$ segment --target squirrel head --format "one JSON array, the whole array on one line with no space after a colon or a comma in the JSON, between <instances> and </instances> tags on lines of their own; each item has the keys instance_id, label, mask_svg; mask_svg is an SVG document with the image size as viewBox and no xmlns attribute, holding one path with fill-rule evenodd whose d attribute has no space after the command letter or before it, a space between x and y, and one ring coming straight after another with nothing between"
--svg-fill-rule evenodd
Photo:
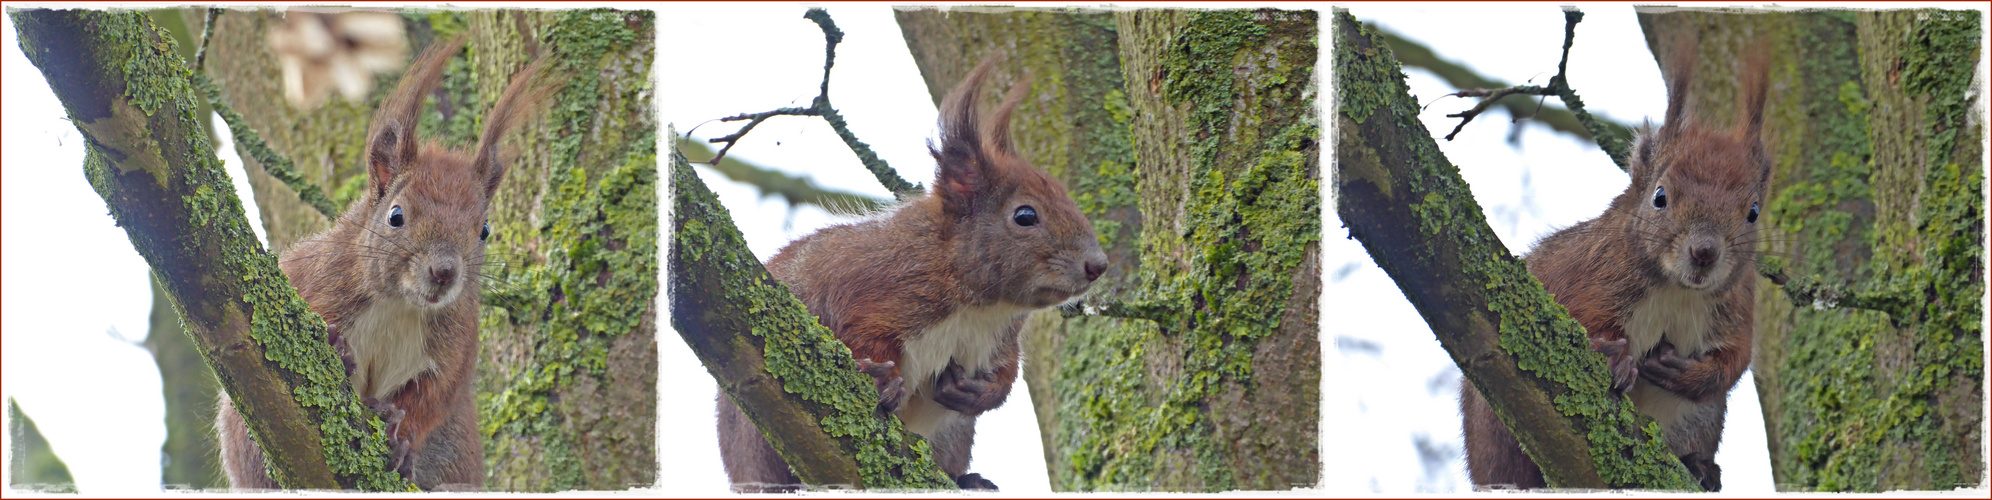
<instances>
[{"instance_id":1,"label":"squirrel head","mask_svg":"<svg viewBox=\"0 0 1992 500\"><path fill-rule=\"evenodd\" d=\"M1691 39L1678 43L1669 61L1674 70L1668 82L1669 101L1664 125L1657 130L1643 130L1633 148L1630 187L1614 203L1614 209L1631 215L1622 221L1629 244L1642 260L1653 264L1667 282L1692 290L1719 290L1755 272L1757 233L1772 164L1761 138L1768 81L1768 52L1762 42L1752 46L1739 73L1741 82L1737 124L1728 131L1698 123L1699 113L1689 108L1687 96L1694 70L1696 43Z\"/></svg>"},{"instance_id":2,"label":"squirrel head","mask_svg":"<svg viewBox=\"0 0 1992 500\"><path fill-rule=\"evenodd\" d=\"M454 151L434 143L420 144L415 132L423 99L437 88L449 58L464 47L463 37L431 46L410 68L377 112L370 126L365 157L368 179L366 195L347 218L361 226L357 245L366 284L373 297L399 297L418 309L435 310L450 306L463 296L476 294L463 283L482 277L486 241L491 234L486 212L510 162L499 149L499 140L551 94L551 88L529 88L528 81L546 64L544 58L517 74L485 118L486 125L473 152Z\"/></svg>"},{"instance_id":3,"label":"squirrel head","mask_svg":"<svg viewBox=\"0 0 1992 500\"><path fill-rule=\"evenodd\" d=\"M1030 86L1020 82L986 121L980 117L978 107L981 92L1001 54L984 59L944 100L940 112L940 143L929 142L929 148L938 165L933 194L939 200L943 217L939 230L973 300L1009 303L1034 308L1056 305L1082 293L1104 272L1107 262L1091 224L1058 181L1029 164L1016 151L1009 129L1010 118Z\"/></svg>"}]
</instances>

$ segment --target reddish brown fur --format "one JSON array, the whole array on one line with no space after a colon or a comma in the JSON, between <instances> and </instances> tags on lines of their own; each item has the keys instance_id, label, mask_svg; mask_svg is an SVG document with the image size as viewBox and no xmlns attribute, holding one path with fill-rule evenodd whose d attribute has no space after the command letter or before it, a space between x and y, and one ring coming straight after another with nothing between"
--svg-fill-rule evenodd
<instances>
[{"instance_id":1,"label":"reddish brown fur","mask_svg":"<svg viewBox=\"0 0 1992 500\"><path fill-rule=\"evenodd\" d=\"M452 151L433 143L418 144L413 132L423 98L437 86L446 63L464 44L462 39L436 45L416 61L374 117L368 142L370 190L325 233L300 242L281 259L280 267L312 310L326 319L334 344L357 366L370 366L369 353L347 351L346 340L362 334L380 338L420 334L423 353L434 365L399 387L354 387L369 404L383 411L404 473L423 489L482 489L484 473L473 387L480 301L476 284L484 262L483 231L489 200L508 167L497 149L503 135L521 124L555 89L528 83L545 64L543 59L517 74L486 118L487 124L475 152ZM225 471L235 488L277 488L265 472L262 455L224 391L218 422ZM420 309L423 296L411 296L404 281L412 276L417 282L430 278L429 288L454 299L423 312L422 332L362 332L361 318L376 308L411 302ZM400 207L406 225L392 228L385 221L391 208ZM373 390L390 392L384 402L371 397ZM434 277L445 270L451 278Z\"/></svg>"},{"instance_id":2,"label":"reddish brown fur","mask_svg":"<svg viewBox=\"0 0 1992 500\"><path fill-rule=\"evenodd\" d=\"M1017 376L1019 363L1018 332L1024 312L1054 305L1084 291L1107 263L1090 224L1059 182L1020 159L1010 139L1008 120L1028 86L1017 85L988 121L979 121L976 104L996 61L985 61L945 99L941 112L941 142L929 146L939 166L932 193L873 220L830 227L790 243L766 265L854 354L854 358L896 363L895 377L904 374L911 400L883 402L905 419L923 405L940 404L968 424L944 426L926 436L944 472L965 487L994 487L975 474L966 474L975 416L1004 402ZM718 398L722 452L731 481L742 491L790 490L798 480L724 393ZM986 329L968 333L996 346L989 360L909 358L913 344L935 341L927 337L958 314L971 315L996 309ZM1015 222L1015 214L1025 204L1035 209L1042 222L1028 228ZM924 374L897 371L917 366L936 367L949 365L932 383L920 384ZM972 373L963 368L986 360L986 373Z\"/></svg>"},{"instance_id":3,"label":"reddish brown fur","mask_svg":"<svg viewBox=\"0 0 1992 500\"><path fill-rule=\"evenodd\" d=\"M1761 140L1768 60L1760 45L1744 65L1740 121L1731 133L1719 133L1700 124L1685 102L1696 48L1690 43L1675 49L1667 121L1657 132L1644 133L1635 148L1630 185L1602 215L1539 240L1528 257L1529 269L1587 331L1595 348L1609 356L1616 390L1628 393L1642 410L1662 420L1669 445L1709 491L1720 489L1720 474L1712 459L1720 439L1727 394L1749 364L1752 345L1756 228L1746 217L1766 192L1771 164ZM1476 486L1544 487L1542 475L1476 389L1461 383L1469 472ZM1676 353L1672 335L1690 335L1682 325L1706 325L1704 350ZM1634 327L1644 328L1642 336L1665 335L1651 350L1641 351ZM1708 307L1670 307L1669 296ZM1654 196L1664 187L1668 204L1656 209Z\"/></svg>"}]
</instances>

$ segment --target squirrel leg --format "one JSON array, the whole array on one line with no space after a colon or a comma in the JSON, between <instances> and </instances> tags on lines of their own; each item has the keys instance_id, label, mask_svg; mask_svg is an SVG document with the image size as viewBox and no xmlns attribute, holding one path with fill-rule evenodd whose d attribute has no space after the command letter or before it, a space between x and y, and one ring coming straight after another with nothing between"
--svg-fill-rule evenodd
<instances>
[{"instance_id":1,"label":"squirrel leg","mask_svg":"<svg viewBox=\"0 0 1992 500\"><path fill-rule=\"evenodd\" d=\"M1014 356L1008 362L1000 365L994 369L971 374L962 366L952 361L935 379L935 391L931 399L945 407L965 415L975 416L999 406L1006 400L1017 376L1017 366Z\"/></svg>"},{"instance_id":2,"label":"squirrel leg","mask_svg":"<svg viewBox=\"0 0 1992 500\"><path fill-rule=\"evenodd\" d=\"M1747 354L1742 354L1740 349L1722 348L1686 356L1680 355L1672 344L1662 341L1639 364L1639 377L1666 391L1694 401L1705 401L1711 398L1725 396L1747 366Z\"/></svg>"}]
</instances>

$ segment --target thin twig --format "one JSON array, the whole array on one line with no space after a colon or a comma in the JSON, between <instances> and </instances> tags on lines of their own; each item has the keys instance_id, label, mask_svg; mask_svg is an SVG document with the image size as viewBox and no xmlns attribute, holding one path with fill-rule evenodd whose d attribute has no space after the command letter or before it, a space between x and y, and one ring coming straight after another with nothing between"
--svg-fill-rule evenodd
<instances>
[{"instance_id":1,"label":"thin twig","mask_svg":"<svg viewBox=\"0 0 1992 500\"><path fill-rule=\"evenodd\" d=\"M208 42L212 39L217 20L222 12L222 8L210 8L206 10L203 32L195 55L194 72L198 73L204 71L204 64L208 46Z\"/></svg>"},{"instance_id":2,"label":"thin twig","mask_svg":"<svg viewBox=\"0 0 1992 500\"><path fill-rule=\"evenodd\" d=\"M1466 124L1501 98L1517 94L1546 96L1553 95L1559 97L1565 107L1589 133L1597 144L1611 157L1621 170L1628 169L1630 145L1628 139L1615 134L1613 129L1585 110L1582 100L1568 83L1567 72L1569 52L1574 43L1575 27L1583 19L1584 13L1574 8L1565 8L1565 35L1557 74L1551 78L1548 86L1525 85L1493 90L1480 89L1460 91L1453 94L1464 97L1487 97L1470 110L1447 116L1462 119L1453 131L1445 137L1451 141Z\"/></svg>"},{"instance_id":3,"label":"thin twig","mask_svg":"<svg viewBox=\"0 0 1992 500\"><path fill-rule=\"evenodd\" d=\"M710 143L726 143L715 157L703 163L716 165L745 134L763 121L776 116L817 116L823 118L882 184L902 200L918 196L925 191L921 186L907 182L865 143L859 140L829 100L828 86L835 58L835 49L844 36L824 9L816 8L807 11L804 17L814 22L822 29L826 40L824 72L818 95L809 108L784 108L766 112L742 114L720 120L724 122L750 120L739 131L721 138L710 139Z\"/></svg>"}]
</instances>

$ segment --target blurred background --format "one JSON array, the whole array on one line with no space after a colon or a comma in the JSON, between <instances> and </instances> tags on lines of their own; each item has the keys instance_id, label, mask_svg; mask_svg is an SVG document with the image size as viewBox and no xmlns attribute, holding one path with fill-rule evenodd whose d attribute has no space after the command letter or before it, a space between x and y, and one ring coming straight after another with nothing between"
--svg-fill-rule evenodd
<instances>
[{"instance_id":1,"label":"blurred background","mask_svg":"<svg viewBox=\"0 0 1992 500\"><path fill-rule=\"evenodd\" d=\"M1564 35L1564 16L1556 5L1396 4L1349 6L1350 14L1395 36L1392 51L1403 61L1410 91L1425 108L1421 118L1450 162L1459 167L1494 230L1513 254L1521 255L1541 236L1598 215L1630 180L1590 138L1576 131L1558 99L1547 99L1538 114L1535 98L1504 98L1507 109L1520 109L1519 117L1498 107L1475 118L1451 141L1443 139L1460 121L1446 116L1473 108L1478 98L1441 97L1463 89L1546 83L1556 74ZM1416 311L1330 210L1323 242L1324 346L1323 426L1361 432L1324 431L1323 450L1366 450L1361 454L1327 452L1323 483L1335 490L1395 494L1467 492L1472 487L1465 474L1458 394L1461 373ZM1661 120L1666 110L1666 89L1631 6L1580 5L1585 14L1569 56L1568 79L1593 115L1625 125ZM1769 494L1773 491L1763 420L1752 376L1746 373L1733 392L1721 449L1715 457L1723 472L1724 494Z\"/></svg>"}]
</instances>

